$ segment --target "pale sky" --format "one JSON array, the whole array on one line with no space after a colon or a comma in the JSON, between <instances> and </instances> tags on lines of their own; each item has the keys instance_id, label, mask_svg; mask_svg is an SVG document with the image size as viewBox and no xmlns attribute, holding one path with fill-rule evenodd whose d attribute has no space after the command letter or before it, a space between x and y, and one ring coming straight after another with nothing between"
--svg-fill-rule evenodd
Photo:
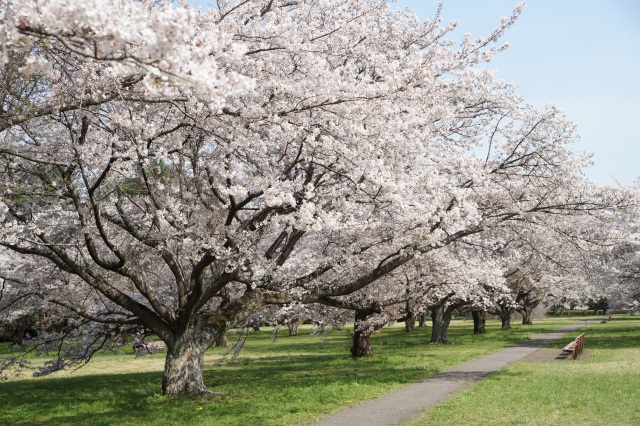
<instances>
[{"instance_id":1,"label":"pale sky","mask_svg":"<svg viewBox=\"0 0 640 426\"><path fill-rule=\"evenodd\" d=\"M614 184L613 176L624 184L630 184L640 176L640 129L635 128L640 125L640 0L530 0L518 21L504 36L504 41L510 41L511 47L496 58L490 65L496 72L497 77L517 84L521 95L540 107L550 102L560 107L578 126L581 139L577 146L582 151L594 153L596 165L587 170L587 176L601 184ZM443 23L458 19L458 29L449 37L458 41L466 31L477 37L489 34L498 24L500 16L508 16L520 0L444 0ZM410 7L421 19L430 18L436 13L438 0L399 0L394 7Z\"/></svg>"}]
</instances>

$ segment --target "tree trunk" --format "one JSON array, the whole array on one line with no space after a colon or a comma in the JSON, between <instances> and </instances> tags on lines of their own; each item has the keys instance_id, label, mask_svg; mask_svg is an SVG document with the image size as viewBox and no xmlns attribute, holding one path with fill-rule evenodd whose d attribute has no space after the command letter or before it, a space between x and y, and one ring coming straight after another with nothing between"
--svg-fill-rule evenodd
<instances>
[{"instance_id":1,"label":"tree trunk","mask_svg":"<svg viewBox=\"0 0 640 426\"><path fill-rule=\"evenodd\" d=\"M506 312L501 315L500 316L502 324L501 330L511 330L511 317L512 313L513 312L510 311Z\"/></svg>"},{"instance_id":2,"label":"tree trunk","mask_svg":"<svg viewBox=\"0 0 640 426\"><path fill-rule=\"evenodd\" d=\"M350 350L353 357L367 357L372 355L373 353L370 337L371 333L367 331L359 330L355 329L354 332L351 350Z\"/></svg>"},{"instance_id":3,"label":"tree trunk","mask_svg":"<svg viewBox=\"0 0 640 426\"><path fill-rule=\"evenodd\" d=\"M520 312L523 318L522 323L524 325L533 325L532 318L533 309L522 309Z\"/></svg>"},{"instance_id":4,"label":"tree trunk","mask_svg":"<svg viewBox=\"0 0 640 426\"><path fill-rule=\"evenodd\" d=\"M485 323L486 325L486 311L478 309L472 310L472 315L474 323L474 335L486 334Z\"/></svg>"},{"instance_id":5,"label":"tree trunk","mask_svg":"<svg viewBox=\"0 0 640 426\"><path fill-rule=\"evenodd\" d=\"M411 331L415 328L416 328L416 317L414 313L410 311L407 311L407 315L404 321L404 329L407 333Z\"/></svg>"},{"instance_id":6,"label":"tree trunk","mask_svg":"<svg viewBox=\"0 0 640 426\"><path fill-rule=\"evenodd\" d=\"M416 322L416 316L412 309L411 308L409 302L407 302L406 305L405 329L406 333L411 331L415 328Z\"/></svg>"},{"instance_id":7,"label":"tree trunk","mask_svg":"<svg viewBox=\"0 0 640 426\"><path fill-rule=\"evenodd\" d=\"M427 317L427 313L426 312L422 312L418 314L418 326L420 327L424 327L426 324Z\"/></svg>"},{"instance_id":8,"label":"tree trunk","mask_svg":"<svg viewBox=\"0 0 640 426\"><path fill-rule=\"evenodd\" d=\"M416 317L412 315L411 316L406 318L405 323L405 331L408 332L413 331L416 325Z\"/></svg>"},{"instance_id":9,"label":"tree trunk","mask_svg":"<svg viewBox=\"0 0 640 426\"><path fill-rule=\"evenodd\" d=\"M120 345L123 346L127 346L129 341L129 331L127 330L125 330L121 332L120 337Z\"/></svg>"},{"instance_id":10,"label":"tree trunk","mask_svg":"<svg viewBox=\"0 0 640 426\"><path fill-rule=\"evenodd\" d=\"M444 309L444 304L435 306L431 308L432 329L432 333L430 343L435 344L444 344L449 343L447 335L450 322L452 318L453 308Z\"/></svg>"},{"instance_id":11,"label":"tree trunk","mask_svg":"<svg viewBox=\"0 0 640 426\"><path fill-rule=\"evenodd\" d=\"M297 319L292 319L287 325L288 330L290 338L291 337L298 336L299 331L299 327L301 320Z\"/></svg>"},{"instance_id":12,"label":"tree trunk","mask_svg":"<svg viewBox=\"0 0 640 426\"><path fill-rule=\"evenodd\" d=\"M382 327L382 324L378 327L370 324L362 324L365 322L373 315L378 312L371 310L356 310L355 315L354 333L353 336L351 350L350 350L353 357L367 357L372 355L373 353L370 336L371 337L372 332Z\"/></svg>"},{"instance_id":13,"label":"tree trunk","mask_svg":"<svg viewBox=\"0 0 640 426\"><path fill-rule=\"evenodd\" d=\"M228 337L226 331L223 331L218 335L215 341L215 346L218 347L228 347Z\"/></svg>"},{"instance_id":14,"label":"tree trunk","mask_svg":"<svg viewBox=\"0 0 640 426\"><path fill-rule=\"evenodd\" d=\"M523 319L522 324L525 325L533 325L532 318L533 314L536 308L541 302L537 301L527 303L523 303L521 307L517 311L522 315Z\"/></svg>"},{"instance_id":15,"label":"tree trunk","mask_svg":"<svg viewBox=\"0 0 640 426\"><path fill-rule=\"evenodd\" d=\"M184 395L201 395L209 392L204 384L202 374L204 353L212 344L216 337L216 333L197 320L195 325L191 325L183 335L177 338L172 342L167 342L167 353L162 384L162 394L175 396Z\"/></svg>"},{"instance_id":16,"label":"tree trunk","mask_svg":"<svg viewBox=\"0 0 640 426\"><path fill-rule=\"evenodd\" d=\"M29 329L31 321L31 315L26 315L21 317L20 317L10 323L11 331L11 338L13 345L22 345L25 335Z\"/></svg>"},{"instance_id":17,"label":"tree trunk","mask_svg":"<svg viewBox=\"0 0 640 426\"><path fill-rule=\"evenodd\" d=\"M215 346L218 347L228 347L228 335L227 337L228 326L226 323L223 328L219 330L217 335L215 339Z\"/></svg>"}]
</instances>

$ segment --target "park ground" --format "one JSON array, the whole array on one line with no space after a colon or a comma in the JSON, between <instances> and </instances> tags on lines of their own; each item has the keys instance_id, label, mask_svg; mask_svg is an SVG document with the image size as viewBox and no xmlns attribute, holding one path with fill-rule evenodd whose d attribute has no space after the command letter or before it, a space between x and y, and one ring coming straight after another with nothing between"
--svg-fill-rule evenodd
<instances>
[{"instance_id":1,"label":"park ground","mask_svg":"<svg viewBox=\"0 0 640 426\"><path fill-rule=\"evenodd\" d=\"M134 358L131 348L123 348L120 354L100 356L79 371L58 373L44 378L14 377L0 384L0 424L25 425L91 424L96 425L286 425L309 424L326 415L342 410L453 366L526 340L528 335L553 330L583 317L543 319L532 326L516 325L512 331L500 331L498 322L488 321L487 335L473 336L471 320L454 320L449 335L452 345L428 345L430 327L418 328L407 334L401 324L385 328L373 338L374 356L353 360L349 355L349 329L335 330L326 336L311 335L309 328L302 328L299 337L286 337L286 329L274 341L271 327L251 334L239 356L234 360L228 348L214 348L206 355L205 382L210 389L224 394L206 399L165 397L160 394L163 354ZM413 419L410 425L447 424L612 424L625 425L640 424L640 387L640 318L620 315L607 322L587 323L586 355L577 361L557 361L553 355L581 331L568 335L539 354L514 364ZM230 348L236 339L230 334ZM34 363L44 361L34 357Z\"/></svg>"}]
</instances>

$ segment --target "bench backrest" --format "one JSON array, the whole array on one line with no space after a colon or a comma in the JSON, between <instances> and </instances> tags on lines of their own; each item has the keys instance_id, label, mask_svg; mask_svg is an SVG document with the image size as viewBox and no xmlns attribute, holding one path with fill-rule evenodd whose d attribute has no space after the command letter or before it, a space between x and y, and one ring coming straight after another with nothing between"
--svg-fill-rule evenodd
<instances>
[{"instance_id":1,"label":"bench backrest","mask_svg":"<svg viewBox=\"0 0 640 426\"><path fill-rule=\"evenodd\" d=\"M575 340L575 344L576 343L572 354L574 359L575 359L582 354L584 346L584 341L585 333L581 333Z\"/></svg>"}]
</instances>

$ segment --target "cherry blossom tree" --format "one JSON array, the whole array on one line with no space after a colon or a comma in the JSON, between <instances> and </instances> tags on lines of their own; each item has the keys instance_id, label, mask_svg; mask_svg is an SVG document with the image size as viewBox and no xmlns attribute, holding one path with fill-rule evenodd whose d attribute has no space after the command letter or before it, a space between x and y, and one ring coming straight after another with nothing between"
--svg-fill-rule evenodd
<instances>
[{"instance_id":1,"label":"cherry blossom tree","mask_svg":"<svg viewBox=\"0 0 640 426\"><path fill-rule=\"evenodd\" d=\"M0 173L0 245L36 260L33 272L17 280L26 288L47 269L60 292L43 292L43 299L83 318L90 333L108 335L123 326L148 327L168 345L162 391L171 395L207 393L202 377L204 351L231 326L268 304L318 303L338 307L356 293L384 294L384 278L451 244L508 224L535 222L550 227L557 215L584 215L610 207L616 194L594 191L580 173L589 160L570 149L575 129L556 107L539 110L526 103L509 84L495 80L491 72L478 66L503 48L495 44L521 11L521 6L489 36L473 40L466 35L458 46L444 37L455 25L441 26L439 18L421 23L411 12L393 12L383 0L286 1L282 0L220 1L206 12L154 1L1 0L0 57L2 65ZM91 294L88 304L64 297L65 291ZM367 309L381 305L373 295ZM487 155L473 154L481 147Z\"/></svg>"},{"instance_id":2,"label":"cherry blossom tree","mask_svg":"<svg viewBox=\"0 0 640 426\"><path fill-rule=\"evenodd\" d=\"M619 237L608 253L602 257L602 267L597 276L600 285L587 295L586 303L595 309L606 309L606 307L628 309L633 312L638 312L640 307L640 223L638 219L640 210L640 181L631 187L635 197L635 203L621 215L613 226L609 227L609 231L617 233Z\"/></svg>"},{"instance_id":3,"label":"cherry blossom tree","mask_svg":"<svg viewBox=\"0 0 640 426\"><path fill-rule=\"evenodd\" d=\"M78 280L105 303L99 313L51 291L47 299L97 324L143 324L158 334L170 347L162 390L169 394L194 393L205 389L201 382L201 359L194 341L209 344L214 334L205 330L196 337L190 331L202 322L191 315L201 295L198 290L207 260L190 265L199 250L189 253L181 265L178 252L186 241L175 242L188 225L189 212L178 210L182 201L180 184L185 184L189 174L184 161L170 157L169 151L194 143L177 134L182 127L197 126L197 121L187 116L186 106L215 112L221 108L227 96L237 95L252 87L253 81L221 64L235 61L244 53L241 45L232 42L232 36L201 20L200 14L185 8L156 7L154 2L10 2L1 5L2 112L0 127L3 137L2 154L2 244L17 252L46 259L61 274L78 278L57 280L70 292ZM164 274L174 274L174 294L165 284ZM162 177L156 167L164 163L174 175ZM41 270L24 276L23 282L43 275ZM194 368L179 362L187 356ZM162 189L165 181L171 189ZM176 196L175 202L165 202Z\"/></svg>"},{"instance_id":4,"label":"cherry blossom tree","mask_svg":"<svg viewBox=\"0 0 640 426\"><path fill-rule=\"evenodd\" d=\"M434 259L430 259L430 265L422 264L420 273L422 284L422 303L427 306L431 314L432 328L430 343L437 344L448 343L448 329L454 312L464 307L471 307L477 309L486 309L494 300L507 291L498 263L490 258L475 256L477 252L462 252L458 250L441 250Z\"/></svg>"},{"instance_id":5,"label":"cherry blossom tree","mask_svg":"<svg viewBox=\"0 0 640 426\"><path fill-rule=\"evenodd\" d=\"M509 318L512 312L517 311L523 316L523 324L532 324L532 311L540 304L552 304L559 300L572 300L577 303L599 298L603 293L603 282L601 278L607 269L604 260L622 237L615 224L619 221L620 212L611 210L589 215L580 216L558 217L552 227L539 227L536 223L511 229L513 237L505 248L505 273L511 294L495 306L494 312L503 318L503 328L510 328Z\"/></svg>"},{"instance_id":6,"label":"cherry blossom tree","mask_svg":"<svg viewBox=\"0 0 640 426\"><path fill-rule=\"evenodd\" d=\"M8 277L10 272L19 270L20 262L16 262L10 254L5 250L0 249L0 325L6 330L6 336L9 336L14 345L22 345L25 338L34 327L34 319L38 311L42 305L32 298L27 289L15 288L15 286Z\"/></svg>"}]
</instances>

